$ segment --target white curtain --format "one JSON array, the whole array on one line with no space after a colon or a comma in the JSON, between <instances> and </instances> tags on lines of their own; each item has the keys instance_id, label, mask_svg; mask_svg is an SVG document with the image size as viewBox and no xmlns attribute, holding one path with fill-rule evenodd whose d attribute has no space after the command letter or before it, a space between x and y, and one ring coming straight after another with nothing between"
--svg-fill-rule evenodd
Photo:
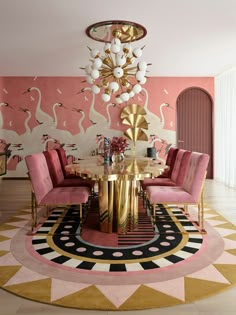
<instances>
[{"instance_id":1,"label":"white curtain","mask_svg":"<svg viewBox=\"0 0 236 315\"><path fill-rule=\"evenodd\" d=\"M219 181L230 187L236 188L236 116L236 67L220 75L215 78L215 122L214 153L215 159L214 164L214 178Z\"/></svg>"}]
</instances>

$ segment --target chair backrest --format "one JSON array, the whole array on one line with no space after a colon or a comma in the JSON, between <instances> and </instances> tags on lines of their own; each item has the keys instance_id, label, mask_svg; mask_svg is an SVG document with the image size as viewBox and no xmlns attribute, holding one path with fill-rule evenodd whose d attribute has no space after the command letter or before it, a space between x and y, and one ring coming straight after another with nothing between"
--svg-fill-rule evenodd
<instances>
[{"instance_id":1,"label":"chair backrest","mask_svg":"<svg viewBox=\"0 0 236 315\"><path fill-rule=\"evenodd\" d=\"M57 152L54 148L53 150L44 151L43 153L46 159L46 160L51 178L54 188L64 180L63 168L61 167L61 163Z\"/></svg>"},{"instance_id":2,"label":"chair backrest","mask_svg":"<svg viewBox=\"0 0 236 315\"><path fill-rule=\"evenodd\" d=\"M204 182L206 174L206 172L209 160L209 155L204 153L194 152L192 152L189 161L183 185L183 187L187 192L191 194L192 198L197 202L198 202L201 192L202 186Z\"/></svg>"},{"instance_id":3,"label":"chair backrest","mask_svg":"<svg viewBox=\"0 0 236 315\"><path fill-rule=\"evenodd\" d=\"M192 152L183 149L179 149L176 157L174 167L171 176L172 181L174 181L175 182L177 186L182 186L183 184L187 169L191 153Z\"/></svg>"},{"instance_id":4,"label":"chair backrest","mask_svg":"<svg viewBox=\"0 0 236 315\"><path fill-rule=\"evenodd\" d=\"M174 167L177 154L179 150L178 148L171 147L168 152L168 154L166 160L166 165L169 166L169 169L163 173L160 177L171 177L172 172Z\"/></svg>"},{"instance_id":5,"label":"chair backrest","mask_svg":"<svg viewBox=\"0 0 236 315\"><path fill-rule=\"evenodd\" d=\"M170 148L167 155L166 161L166 165L170 166L172 159L176 157L178 150L177 148L171 147Z\"/></svg>"},{"instance_id":6,"label":"chair backrest","mask_svg":"<svg viewBox=\"0 0 236 315\"><path fill-rule=\"evenodd\" d=\"M60 147L56 149L57 153L58 154L61 165L63 172L64 176L66 176L65 166L68 165L68 162L65 149L62 147Z\"/></svg>"},{"instance_id":7,"label":"chair backrest","mask_svg":"<svg viewBox=\"0 0 236 315\"><path fill-rule=\"evenodd\" d=\"M53 189L53 184L50 175L49 171L45 157L43 153L38 153L30 155L29 155L25 157L26 167L27 165L28 172L35 195L36 200L39 205L41 201L47 193Z\"/></svg>"}]
</instances>

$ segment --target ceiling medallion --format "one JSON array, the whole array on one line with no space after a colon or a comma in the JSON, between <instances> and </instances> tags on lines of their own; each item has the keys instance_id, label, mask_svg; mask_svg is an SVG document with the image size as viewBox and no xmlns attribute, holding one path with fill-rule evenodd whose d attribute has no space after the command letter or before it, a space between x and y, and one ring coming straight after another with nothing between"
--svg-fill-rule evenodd
<instances>
[{"instance_id":1,"label":"ceiling medallion","mask_svg":"<svg viewBox=\"0 0 236 315\"><path fill-rule=\"evenodd\" d=\"M93 24L86 29L86 34L91 38L98 41L105 42L110 42L114 38L119 38L122 44L123 43L124 43L136 41L141 39L145 37L147 33L146 29L141 25L134 22L125 21L119 20L113 20L109 21L106 21L100 22Z\"/></svg>"}]
</instances>

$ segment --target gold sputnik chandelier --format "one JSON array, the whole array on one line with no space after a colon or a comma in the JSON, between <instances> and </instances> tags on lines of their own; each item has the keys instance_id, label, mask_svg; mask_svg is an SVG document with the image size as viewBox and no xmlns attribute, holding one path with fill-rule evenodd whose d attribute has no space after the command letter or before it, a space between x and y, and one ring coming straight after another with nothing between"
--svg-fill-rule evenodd
<instances>
[{"instance_id":1,"label":"gold sputnik chandelier","mask_svg":"<svg viewBox=\"0 0 236 315\"><path fill-rule=\"evenodd\" d=\"M137 61L142 56L143 48L133 48L130 43L138 40L144 37L148 31L141 25L136 23L124 21L115 21L111 20L97 23L90 26L86 29L86 32L89 37L98 41L105 42L104 48L102 53L97 49L93 49L89 48L91 57L87 66L80 69L84 69L86 73L86 82L91 85L91 89L94 94L101 94L101 98L103 102L107 102L111 101L118 104L129 101L130 98L142 91L142 85L146 83L147 79L146 73L147 71L148 63L144 61Z\"/></svg>"}]
</instances>

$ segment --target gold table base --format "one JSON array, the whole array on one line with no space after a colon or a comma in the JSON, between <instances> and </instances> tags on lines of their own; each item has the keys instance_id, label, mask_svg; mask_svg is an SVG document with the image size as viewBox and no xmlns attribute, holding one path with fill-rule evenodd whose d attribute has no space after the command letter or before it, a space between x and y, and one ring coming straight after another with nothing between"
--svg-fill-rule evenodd
<instances>
[{"instance_id":1,"label":"gold table base","mask_svg":"<svg viewBox=\"0 0 236 315\"><path fill-rule=\"evenodd\" d=\"M137 180L133 179L123 179L121 178L115 181L99 181L99 200L100 222L100 231L109 233L116 232L119 234L124 234L132 230L137 226L138 220L138 185Z\"/></svg>"}]
</instances>

